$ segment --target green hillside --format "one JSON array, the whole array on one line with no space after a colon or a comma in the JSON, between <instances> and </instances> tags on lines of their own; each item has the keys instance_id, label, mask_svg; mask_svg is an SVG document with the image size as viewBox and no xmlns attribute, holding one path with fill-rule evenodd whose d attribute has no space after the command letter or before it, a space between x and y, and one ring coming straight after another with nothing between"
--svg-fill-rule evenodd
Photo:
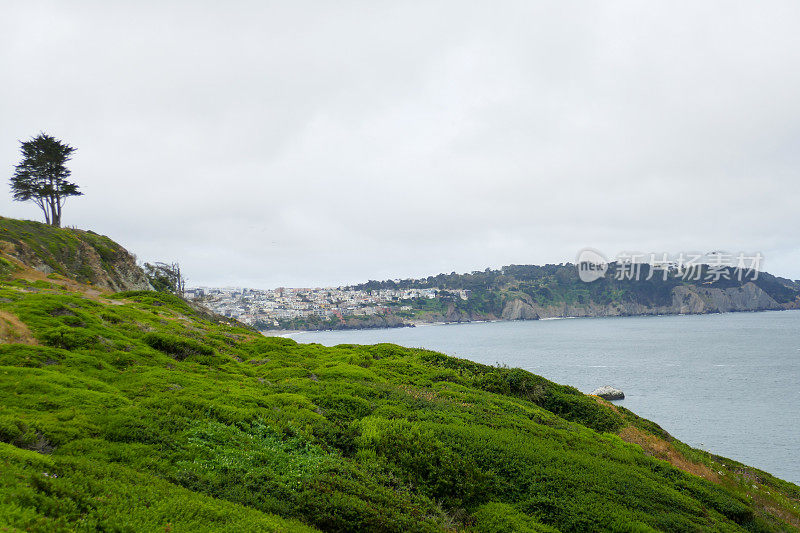
<instances>
[{"instance_id":1,"label":"green hillside","mask_svg":"<svg viewBox=\"0 0 800 533\"><path fill-rule=\"evenodd\" d=\"M0 530L11 531L581 531L792 531L800 527L800 488L758 470L690 448L626 410L521 370L486 366L428 351L390 345L325 347L263 337L247 329L207 317L172 295L142 291L103 294L79 289L58 279L34 279L25 267L4 259L10 265L0 279L0 454Z\"/></svg>"}]
</instances>

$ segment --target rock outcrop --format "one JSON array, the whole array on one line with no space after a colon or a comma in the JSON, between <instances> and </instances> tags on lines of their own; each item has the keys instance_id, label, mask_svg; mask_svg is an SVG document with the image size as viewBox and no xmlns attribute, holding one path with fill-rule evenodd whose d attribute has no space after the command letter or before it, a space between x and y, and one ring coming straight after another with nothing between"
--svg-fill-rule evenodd
<instances>
[{"instance_id":1,"label":"rock outcrop","mask_svg":"<svg viewBox=\"0 0 800 533\"><path fill-rule=\"evenodd\" d=\"M625 398L623 391L607 385L599 388L589 394L608 400L621 400Z\"/></svg>"},{"instance_id":2,"label":"rock outcrop","mask_svg":"<svg viewBox=\"0 0 800 533\"><path fill-rule=\"evenodd\" d=\"M529 301L523 301L523 299L516 299L506 303L501 314L501 318L505 320L538 320L540 317Z\"/></svg>"}]
</instances>

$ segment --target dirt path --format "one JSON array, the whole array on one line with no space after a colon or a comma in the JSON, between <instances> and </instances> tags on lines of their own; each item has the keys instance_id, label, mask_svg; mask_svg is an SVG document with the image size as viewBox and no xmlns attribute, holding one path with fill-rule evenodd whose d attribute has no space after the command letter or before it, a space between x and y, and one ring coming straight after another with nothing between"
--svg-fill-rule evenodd
<instances>
[{"instance_id":1,"label":"dirt path","mask_svg":"<svg viewBox=\"0 0 800 533\"><path fill-rule=\"evenodd\" d=\"M26 325L15 315L6 311L0 310L0 343L4 344L17 343L32 345L37 345L38 343L35 339Z\"/></svg>"}]
</instances>

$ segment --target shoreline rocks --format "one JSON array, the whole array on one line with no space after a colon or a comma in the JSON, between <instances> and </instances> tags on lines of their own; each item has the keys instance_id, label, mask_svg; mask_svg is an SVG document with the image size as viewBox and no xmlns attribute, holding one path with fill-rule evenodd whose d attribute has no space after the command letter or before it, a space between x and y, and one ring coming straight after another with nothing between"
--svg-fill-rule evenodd
<instances>
[{"instance_id":1,"label":"shoreline rocks","mask_svg":"<svg viewBox=\"0 0 800 533\"><path fill-rule=\"evenodd\" d=\"M589 394L597 396L606 400L621 400L625 398L625 396L622 390L607 385L596 389Z\"/></svg>"}]
</instances>

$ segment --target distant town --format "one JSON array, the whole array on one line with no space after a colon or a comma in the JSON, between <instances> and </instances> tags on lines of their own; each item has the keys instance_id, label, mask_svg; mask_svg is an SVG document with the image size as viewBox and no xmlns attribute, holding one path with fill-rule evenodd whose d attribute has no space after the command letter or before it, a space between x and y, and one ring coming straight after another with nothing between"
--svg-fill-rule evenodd
<instances>
[{"instance_id":1,"label":"distant town","mask_svg":"<svg viewBox=\"0 0 800 533\"><path fill-rule=\"evenodd\" d=\"M466 301L469 297L470 290L455 290L443 291L438 288L388 289L360 290L349 287L305 288L284 288L270 289L193 287L185 291L186 297L197 301L218 314L255 326L278 327L283 320L301 318L318 317L326 319L385 314L389 311L412 311L412 305L403 305L418 299L434 299L445 294L450 298L457 297Z\"/></svg>"}]
</instances>

